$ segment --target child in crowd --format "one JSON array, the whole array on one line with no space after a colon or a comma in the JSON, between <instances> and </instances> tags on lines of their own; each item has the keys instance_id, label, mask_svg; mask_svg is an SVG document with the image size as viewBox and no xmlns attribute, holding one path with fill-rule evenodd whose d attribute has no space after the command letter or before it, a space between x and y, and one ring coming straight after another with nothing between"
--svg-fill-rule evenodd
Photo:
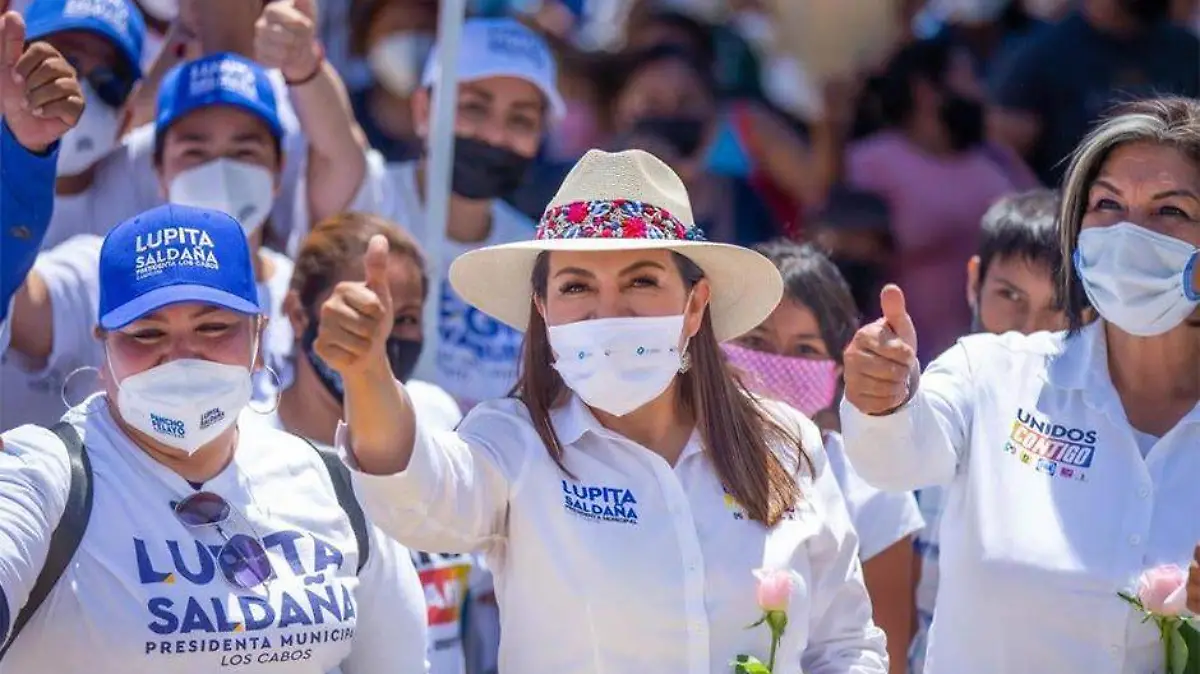
<instances>
[{"instance_id":1,"label":"child in crowd","mask_svg":"<svg viewBox=\"0 0 1200 674\"><path fill-rule=\"evenodd\" d=\"M1056 276L1063 262L1059 245L1057 220L1060 198L1056 190L1036 189L1002 198L992 205L983 218L979 251L967 263L967 303L971 307L973 332L1003 333L1010 331L1029 333L1045 330L1064 330L1067 326L1066 317L1057 297ZM935 487L917 491L917 499L927 524L917 537L919 576L916 601L918 613L918 623L910 657L911 673L918 674L922 671L928 630L932 622L938 579L938 530L943 492Z\"/></svg>"}]
</instances>

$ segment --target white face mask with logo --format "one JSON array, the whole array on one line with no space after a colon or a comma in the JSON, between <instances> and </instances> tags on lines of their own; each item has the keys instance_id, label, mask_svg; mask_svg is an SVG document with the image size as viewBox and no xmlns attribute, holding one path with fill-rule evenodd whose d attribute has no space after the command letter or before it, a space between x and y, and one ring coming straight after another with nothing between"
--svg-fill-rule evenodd
<instances>
[{"instance_id":1,"label":"white face mask with logo","mask_svg":"<svg viewBox=\"0 0 1200 674\"><path fill-rule=\"evenodd\" d=\"M225 158L220 158L179 173L169 185L168 200L172 203L224 212L238 220L247 236L251 235L261 226L268 216L274 200L274 175L267 169L258 165Z\"/></svg>"},{"instance_id":2,"label":"white face mask with logo","mask_svg":"<svg viewBox=\"0 0 1200 674\"><path fill-rule=\"evenodd\" d=\"M624 416L655 399L666 390L676 375L684 368L679 346L684 324L684 315L657 317L626 317L588 320L548 327L549 342L556 356L554 366L564 381L586 404L615 416Z\"/></svg>"},{"instance_id":3,"label":"white face mask with logo","mask_svg":"<svg viewBox=\"0 0 1200 674\"><path fill-rule=\"evenodd\" d=\"M1111 226L1085 229L1080 232L1074 262L1089 300L1102 317L1130 334L1141 336L1161 335L1178 326L1200 306L1200 289L1193 286L1192 277L1200 255L1197 248L1183 241L1128 222L1122 222Z\"/></svg>"},{"instance_id":4,"label":"white face mask with logo","mask_svg":"<svg viewBox=\"0 0 1200 674\"><path fill-rule=\"evenodd\" d=\"M411 32L403 32L390 35L380 40L370 48L367 59L371 69L376 78L385 89L398 96L407 96L417 89L425 62L435 43L435 36L423 33Z\"/></svg>"},{"instance_id":5,"label":"white face mask with logo","mask_svg":"<svg viewBox=\"0 0 1200 674\"><path fill-rule=\"evenodd\" d=\"M84 111L75 127L67 131L62 138L59 151L56 172L57 177L72 176L82 174L111 151L117 144L118 119L117 111L103 102L85 79L81 77L80 84L86 104Z\"/></svg>"},{"instance_id":6,"label":"white face mask with logo","mask_svg":"<svg viewBox=\"0 0 1200 674\"><path fill-rule=\"evenodd\" d=\"M126 377L118 383L117 408L125 422L157 441L191 455L229 428L249 403L252 393L251 371L248 366L232 365L197 359L178 359ZM114 372L110 361L109 370Z\"/></svg>"}]
</instances>

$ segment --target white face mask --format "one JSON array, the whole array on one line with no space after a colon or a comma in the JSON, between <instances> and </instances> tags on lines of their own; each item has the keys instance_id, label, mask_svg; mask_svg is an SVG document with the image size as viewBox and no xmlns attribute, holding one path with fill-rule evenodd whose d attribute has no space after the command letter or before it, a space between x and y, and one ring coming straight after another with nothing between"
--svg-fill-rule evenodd
<instances>
[{"instance_id":1,"label":"white face mask","mask_svg":"<svg viewBox=\"0 0 1200 674\"><path fill-rule=\"evenodd\" d=\"M683 365L679 348L684 322L684 315L657 317L629 317L588 320L548 327L549 342L556 355L554 366L566 384L588 405L616 416L624 416L655 399L666 390Z\"/></svg>"},{"instance_id":2,"label":"white face mask","mask_svg":"<svg viewBox=\"0 0 1200 674\"><path fill-rule=\"evenodd\" d=\"M173 20L179 15L179 0L138 0L138 5L143 9L145 13L158 20L168 22Z\"/></svg>"},{"instance_id":3,"label":"white face mask","mask_svg":"<svg viewBox=\"0 0 1200 674\"><path fill-rule=\"evenodd\" d=\"M220 158L182 172L176 176L169 186L168 199L172 203L221 211L237 219L248 236L257 230L267 218L274 200L274 178L271 172L262 166L224 158Z\"/></svg>"},{"instance_id":4,"label":"white face mask","mask_svg":"<svg viewBox=\"0 0 1200 674\"><path fill-rule=\"evenodd\" d=\"M435 42L435 36L423 33L406 32L389 35L372 46L368 53L367 60L376 78L385 89L398 96L408 96L418 88L423 67L428 56Z\"/></svg>"},{"instance_id":5,"label":"white face mask","mask_svg":"<svg viewBox=\"0 0 1200 674\"><path fill-rule=\"evenodd\" d=\"M117 111L103 102L85 79L81 77L80 84L86 104L84 111L75 127L66 132L61 141L56 171L58 177L79 175L83 173L112 150L117 145L118 118Z\"/></svg>"},{"instance_id":6,"label":"white face mask","mask_svg":"<svg viewBox=\"0 0 1200 674\"><path fill-rule=\"evenodd\" d=\"M230 427L252 398L251 370L248 366L231 365L198 359L178 359L126 377L118 383L117 408L125 422L157 441L191 455ZM116 376L110 361L108 370ZM257 341L253 353L257 352Z\"/></svg>"},{"instance_id":7,"label":"white face mask","mask_svg":"<svg viewBox=\"0 0 1200 674\"><path fill-rule=\"evenodd\" d=\"M1178 326L1200 306L1200 289L1193 287L1192 275L1198 262L1198 249L1185 241L1157 233L1127 221L1112 226L1084 229L1080 233L1074 262L1089 300L1102 317L1128 333L1140 336L1150 336L1162 334Z\"/></svg>"}]
</instances>

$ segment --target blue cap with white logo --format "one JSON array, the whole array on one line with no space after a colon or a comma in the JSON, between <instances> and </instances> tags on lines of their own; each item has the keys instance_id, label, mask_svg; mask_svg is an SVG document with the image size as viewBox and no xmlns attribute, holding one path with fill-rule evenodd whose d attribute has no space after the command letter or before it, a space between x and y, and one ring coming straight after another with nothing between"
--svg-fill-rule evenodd
<instances>
[{"instance_id":1,"label":"blue cap with white logo","mask_svg":"<svg viewBox=\"0 0 1200 674\"><path fill-rule=\"evenodd\" d=\"M156 117L156 134L160 138L172 124L193 111L210 106L225 105L241 109L259 118L266 123L275 139L281 139L284 133L279 119L274 89L266 71L257 63L234 53L215 53L177 66L166 74L159 87Z\"/></svg>"},{"instance_id":2,"label":"blue cap with white logo","mask_svg":"<svg viewBox=\"0 0 1200 674\"><path fill-rule=\"evenodd\" d=\"M114 44L137 78L142 77L141 60L146 31L145 23L139 9L129 0L32 0L25 13L27 41L39 40L54 34L67 31L85 31L99 35Z\"/></svg>"},{"instance_id":3,"label":"blue cap with white logo","mask_svg":"<svg viewBox=\"0 0 1200 674\"><path fill-rule=\"evenodd\" d=\"M244 314L262 314L249 246L241 225L236 219L219 211L169 204L145 212L114 227L105 237L100 254L99 324L103 330L115 330L165 306L186 302L210 304Z\"/></svg>"}]
</instances>

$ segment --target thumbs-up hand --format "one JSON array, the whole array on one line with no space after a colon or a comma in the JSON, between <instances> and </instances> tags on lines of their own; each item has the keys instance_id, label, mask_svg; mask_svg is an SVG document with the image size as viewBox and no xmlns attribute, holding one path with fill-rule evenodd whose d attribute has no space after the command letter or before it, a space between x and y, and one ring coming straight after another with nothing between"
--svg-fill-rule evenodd
<instances>
[{"instance_id":1,"label":"thumbs-up hand","mask_svg":"<svg viewBox=\"0 0 1200 674\"><path fill-rule=\"evenodd\" d=\"M888 284L881 292L881 302L883 317L860 328L844 353L844 370L845 396L858 410L871 415L885 415L902 406L909 398L919 375L917 356L917 336L912 320L906 310L904 295L898 286Z\"/></svg>"},{"instance_id":2,"label":"thumbs-up hand","mask_svg":"<svg viewBox=\"0 0 1200 674\"><path fill-rule=\"evenodd\" d=\"M280 69L287 83L307 82L324 64L324 51L316 35L317 0L279 0L267 3L255 24L255 59L268 69Z\"/></svg>"},{"instance_id":3,"label":"thumbs-up hand","mask_svg":"<svg viewBox=\"0 0 1200 674\"><path fill-rule=\"evenodd\" d=\"M313 346L318 356L346 379L367 371L391 372L386 350L386 343L394 324L393 306L388 271L390 253L387 239L381 235L374 235L370 241L364 258L365 280L361 282L347 281L339 283L321 307L318 334Z\"/></svg>"},{"instance_id":4,"label":"thumbs-up hand","mask_svg":"<svg viewBox=\"0 0 1200 674\"><path fill-rule=\"evenodd\" d=\"M45 41L36 41L25 47L26 34L24 21L18 12L8 10L9 0L0 0L0 114L18 142L28 150L41 153L77 124L84 107L84 98L74 69L56 49Z\"/></svg>"}]
</instances>

